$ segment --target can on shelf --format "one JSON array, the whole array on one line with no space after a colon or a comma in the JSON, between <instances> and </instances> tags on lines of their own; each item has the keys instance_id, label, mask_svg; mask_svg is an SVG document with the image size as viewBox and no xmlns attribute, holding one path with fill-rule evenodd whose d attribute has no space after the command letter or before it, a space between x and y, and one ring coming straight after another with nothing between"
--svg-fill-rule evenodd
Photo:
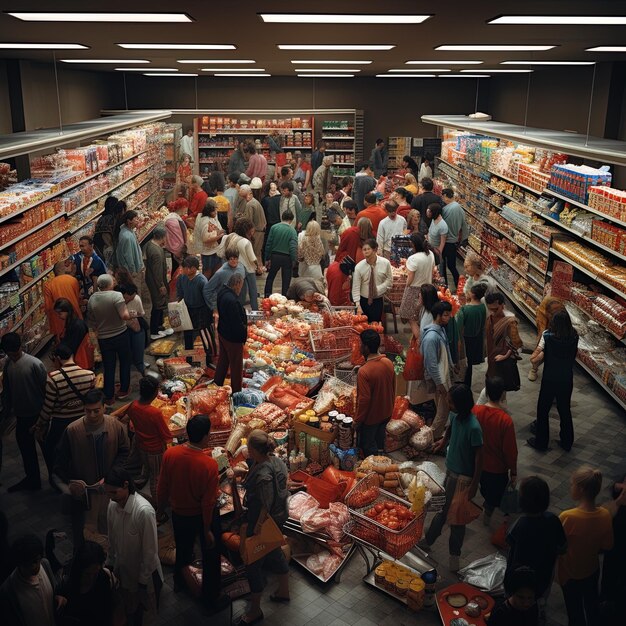
<instances>
[{"instance_id":1,"label":"can on shelf","mask_svg":"<svg viewBox=\"0 0 626 626\"><path fill-rule=\"evenodd\" d=\"M424 607L430 607L435 604L436 584L438 576L436 569L432 569L422 574L421 578L424 583L424 601L423 603Z\"/></svg>"}]
</instances>

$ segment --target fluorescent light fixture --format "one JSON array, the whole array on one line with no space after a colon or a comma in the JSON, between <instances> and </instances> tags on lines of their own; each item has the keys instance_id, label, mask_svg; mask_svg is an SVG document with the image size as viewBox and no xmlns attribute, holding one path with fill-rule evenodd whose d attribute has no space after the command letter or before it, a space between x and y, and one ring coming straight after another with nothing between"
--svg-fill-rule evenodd
<instances>
[{"instance_id":1,"label":"fluorescent light fixture","mask_svg":"<svg viewBox=\"0 0 626 626\"><path fill-rule=\"evenodd\" d=\"M414 60L410 60L405 63L408 65L429 65L433 64L438 65L477 65L483 63L483 61L475 60L434 60L428 61Z\"/></svg>"},{"instance_id":2,"label":"fluorescent light fixture","mask_svg":"<svg viewBox=\"0 0 626 626\"><path fill-rule=\"evenodd\" d=\"M420 24L432 16L430 15L372 14L311 14L289 13L260 13L259 15L264 22L269 23L287 23L292 24L295 19L298 23L323 24L345 24L349 25L356 24Z\"/></svg>"},{"instance_id":3,"label":"fluorescent light fixture","mask_svg":"<svg viewBox=\"0 0 626 626\"><path fill-rule=\"evenodd\" d=\"M0 49L21 49L44 50L63 50L84 49L88 49L88 47L80 44L70 43L0 43Z\"/></svg>"},{"instance_id":4,"label":"fluorescent light fixture","mask_svg":"<svg viewBox=\"0 0 626 626\"><path fill-rule=\"evenodd\" d=\"M206 65L217 64L215 65L224 64L252 64L257 63L253 60L231 59L182 59L177 61L177 63L184 64L193 64Z\"/></svg>"},{"instance_id":5,"label":"fluorescent light fixture","mask_svg":"<svg viewBox=\"0 0 626 626\"><path fill-rule=\"evenodd\" d=\"M451 70L447 68L403 68L399 69L390 69L387 71L392 73L396 72L400 73L413 72L429 72L427 73L436 72L450 72ZM473 71L472 69L467 71Z\"/></svg>"},{"instance_id":6,"label":"fluorescent light fixture","mask_svg":"<svg viewBox=\"0 0 626 626\"><path fill-rule=\"evenodd\" d=\"M504 61L499 64L506 65L537 65L544 66L557 65L555 66L563 65L567 66L568 65L594 65L596 61Z\"/></svg>"},{"instance_id":7,"label":"fluorescent light fixture","mask_svg":"<svg viewBox=\"0 0 626 626\"><path fill-rule=\"evenodd\" d=\"M165 50L235 50L237 46L230 44L180 44L158 43L119 43L118 46L127 49Z\"/></svg>"},{"instance_id":8,"label":"fluorescent light fixture","mask_svg":"<svg viewBox=\"0 0 626 626\"><path fill-rule=\"evenodd\" d=\"M396 44L278 44L278 48L282 50L313 50L322 51L326 50L331 51L365 51L384 51L394 49Z\"/></svg>"},{"instance_id":9,"label":"fluorescent light fixture","mask_svg":"<svg viewBox=\"0 0 626 626\"><path fill-rule=\"evenodd\" d=\"M435 48L435 50L442 51L543 51L550 50L556 47L555 45L514 45L506 44L502 45L496 44L472 44L470 45L442 45Z\"/></svg>"},{"instance_id":10,"label":"fluorescent light fixture","mask_svg":"<svg viewBox=\"0 0 626 626\"><path fill-rule=\"evenodd\" d=\"M250 73L215 73L214 76L217 77L268 77L272 75L268 73L251 74Z\"/></svg>"},{"instance_id":11,"label":"fluorescent light fixture","mask_svg":"<svg viewBox=\"0 0 626 626\"><path fill-rule=\"evenodd\" d=\"M150 61L143 59L82 59L61 59L61 61L65 63L86 64L149 64Z\"/></svg>"},{"instance_id":12,"label":"fluorescent light fixture","mask_svg":"<svg viewBox=\"0 0 626 626\"><path fill-rule=\"evenodd\" d=\"M377 74L376 77L381 78L434 78L437 77L433 74Z\"/></svg>"},{"instance_id":13,"label":"fluorescent light fixture","mask_svg":"<svg viewBox=\"0 0 626 626\"><path fill-rule=\"evenodd\" d=\"M121 22L144 23L156 23L191 22L192 20L186 13L180 13L116 12L45 12L27 11L25 12L8 12L8 14L18 19L25 21L56 22Z\"/></svg>"},{"instance_id":14,"label":"fluorescent light fixture","mask_svg":"<svg viewBox=\"0 0 626 626\"><path fill-rule=\"evenodd\" d=\"M450 74L446 75L440 75L439 78L490 78L490 75L486 74Z\"/></svg>"},{"instance_id":15,"label":"fluorescent light fixture","mask_svg":"<svg viewBox=\"0 0 626 626\"><path fill-rule=\"evenodd\" d=\"M332 73L352 73L361 72L361 69L356 69L334 68L332 70L321 68L314 68L316 69L308 68L295 68L294 71L299 72L309 72L318 73L323 72L321 73L332 71Z\"/></svg>"},{"instance_id":16,"label":"fluorescent light fixture","mask_svg":"<svg viewBox=\"0 0 626 626\"><path fill-rule=\"evenodd\" d=\"M598 46L596 47L589 48L585 51L592 52L626 52L626 46Z\"/></svg>"},{"instance_id":17,"label":"fluorescent light fixture","mask_svg":"<svg viewBox=\"0 0 626 626\"><path fill-rule=\"evenodd\" d=\"M180 70L173 68L147 68L143 67L139 68L133 68L122 67L114 69L117 71L132 72L145 72L149 69L150 72L177 72Z\"/></svg>"},{"instance_id":18,"label":"fluorescent light fixture","mask_svg":"<svg viewBox=\"0 0 626 626\"><path fill-rule=\"evenodd\" d=\"M307 60L291 60L292 64L320 65L365 65L373 63L371 60Z\"/></svg>"},{"instance_id":19,"label":"fluorescent light fixture","mask_svg":"<svg viewBox=\"0 0 626 626\"><path fill-rule=\"evenodd\" d=\"M579 16L565 15L557 16L535 15L504 15L487 22L490 24L523 25L626 25L626 16Z\"/></svg>"},{"instance_id":20,"label":"fluorescent light fixture","mask_svg":"<svg viewBox=\"0 0 626 626\"><path fill-rule=\"evenodd\" d=\"M201 71L204 72L263 72L267 71L263 68L253 68L244 67L240 68L202 68Z\"/></svg>"},{"instance_id":21,"label":"fluorescent light fixture","mask_svg":"<svg viewBox=\"0 0 626 626\"><path fill-rule=\"evenodd\" d=\"M354 77L354 74L331 74L322 73L318 74L297 74L298 77L311 78L350 78Z\"/></svg>"},{"instance_id":22,"label":"fluorescent light fixture","mask_svg":"<svg viewBox=\"0 0 626 626\"><path fill-rule=\"evenodd\" d=\"M195 73L178 73L164 72L150 73L144 72L144 76L161 77L196 77L199 75Z\"/></svg>"},{"instance_id":23,"label":"fluorescent light fixture","mask_svg":"<svg viewBox=\"0 0 626 626\"><path fill-rule=\"evenodd\" d=\"M491 73L530 73L535 70L529 69L491 69L483 68L484 71ZM459 71L467 73L470 72L476 72L474 70L463 69Z\"/></svg>"}]
</instances>

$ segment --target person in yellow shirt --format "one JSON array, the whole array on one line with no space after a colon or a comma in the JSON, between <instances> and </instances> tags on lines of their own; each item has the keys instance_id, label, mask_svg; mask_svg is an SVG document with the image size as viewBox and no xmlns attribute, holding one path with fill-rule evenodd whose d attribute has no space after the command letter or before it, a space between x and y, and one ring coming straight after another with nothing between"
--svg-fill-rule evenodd
<instances>
[{"instance_id":1,"label":"person in yellow shirt","mask_svg":"<svg viewBox=\"0 0 626 626\"><path fill-rule=\"evenodd\" d=\"M606 508L596 506L596 499L602 487L602 474L599 470L584 466L574 472L571 478L571 498L579 503L576 508L563 511L559 516L567 539L568 551L559 558L557 566L557 579L562 588L570 626L595 626L599 623L599 582L600 566L598 556L600 552L609 551L613 546L612 516Z\"/></svg>"}]
</instances>

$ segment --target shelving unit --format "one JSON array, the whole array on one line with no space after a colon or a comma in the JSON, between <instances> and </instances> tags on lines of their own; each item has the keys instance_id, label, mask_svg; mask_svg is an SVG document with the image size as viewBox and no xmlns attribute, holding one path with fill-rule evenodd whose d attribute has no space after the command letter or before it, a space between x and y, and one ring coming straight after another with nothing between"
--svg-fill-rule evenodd
<instances>
[{"instance_id":1,"label":"shelving unit","mask_svg":"<svg viewBox=\"0 0 626 626\"><path fill-rule=\"evenodd\" d=\"M26 349L34 353L44 348L51 338L43 310L42 286L51 276L54 263L76 249L78 238L84 234L92 234L95 223L104 210L104 201L109 194L117 192L119 199L126 199L130 208L146 211L158 208L162 202L161 182L165 168L166 125L156 122L170 116L168 111L130 113L86 122L60 130L54 129L0 137L0 156L7 157L36 152L35 162L38 173L44 163L46 178L41 176L29 186L19 183L0 194L0 229L14 228L12 224L21 220L28 226L0 245L0 283L5 284L14 270L18 276L10 281L12 287L0 309L0 333L18 330L23 334ZM82 139L103 138L107 139L81 148L69 147L66 152L40 157L41 150L68 145L76 146ZM79 155L84 159L84 169L77 169L74 161L68 160L70 154ZM132 129L144 131L121 134ZM98 163L105 164L99 170ZM50 180L47 185L41 180Z\"/></svg>"},{"instance_id":2,"label":"shelving unit","mask_svg":"<svg viewBox=\"0 0 626 626\"><path fill-rule=\"evenodd\" d=\"M322 132L321 139L326 142L326 155L333 156L334 160L333 167L335 171L333 176L338 179L347 175L354 176L355 172L355 142L356 138L355 131L354 120L344 119L340 120L326 120L322 122Z\"/></svg>"},{"instance_id":3,"label":"shelving unit","mask_svg":"<svg viewBox=\"0 0 626 626\"><path fill-rule=\"evenodd\" d=\"M388 153L388 171L392 172L401 169L403 156L411 154L411 147L412 137L388 137L387 143Z\"/></svg>"},{"instance_id":4,"label":"shelving unit","mask_svg":"<svg viewBox=\"0 0 626 626\"><path fill-rule=\"evenodd\" d=\"M626 282L619 282L618 276L626 276L626 254L592 238L592 233L583 229L597 216L603 218L605 224L626 225L623 220L567 196L550 188L547 174L528 176L528 167L524 170L528 181L517 181L518 167L509 167L512 173L498 171L502 160L492 158L492 151L508 145L496 143L498 138L511 139L510 127L503 135L493 132L499 125L489 124L490 133L482 139L474 134L467 139L474 142L471 149L467 148L463 136L456 142L450 141L439 162L439 171L455 185L470 226L470 244L492 268L492 275L504 293L529 321L535 325L536 308L543 298L554 260L564 261L573 267L576 274L573 280L584 283L593 282L611 298L626 302ZM626 354L623 350L624 339L607 330L603 320L585 311L586 320L595 319L607 332L615 346L609 353L625 364L616 373L602 365L605 354L589 349L579 353L578 364L598 382L621 407L626 408L626 386L620 377L626 370ZM609 156L581 145L578 137L561 145L540 142L541 131L530 129L532 141L517 137L520 143L556 149L564 153L583 155L601 162L607 161L620 165L626 163L626 156L619 153L621 142L591 141L590 145L602 146ZM569 204L571 208L567 221L559 219L562 213L551 212L556 199ZM475 133L476 129L472 121L465 126L457 118L451 127ZM438 123L444 118L425 116L422 120L448 129L448 123ZM595 215L586 222L579 213L572 215L574 207ZM507 253L515 245L515 263Z\"/></svg>"},{"instance_id":5,"label":"shelving unit","mask_svg":"<svg viewBox=\"0 0 626 626\"><path fill-rule=\"evenodd\" d=\"M167 190L172 189L176 183L176 176L179 157L179 151L180 141L182 137L182 124L167 124L164 129L162 142L164 149L164 163L165 171L162 178L162 189Z\"/></svg>"}]
</instances>

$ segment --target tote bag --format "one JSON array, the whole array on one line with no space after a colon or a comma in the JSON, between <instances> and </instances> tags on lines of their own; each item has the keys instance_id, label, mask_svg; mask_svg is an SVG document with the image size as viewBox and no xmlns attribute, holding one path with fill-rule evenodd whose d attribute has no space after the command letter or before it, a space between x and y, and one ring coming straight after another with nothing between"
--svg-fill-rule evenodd
<instances>
[{"instance_id":1,"label":"tote bag","mask_svg":"<svg viewBox=\"0 0 626 626\"><path fill-rule=\"evenodd\" d=\"M406 381L424 380L424 365L423 356L418 346L416 338L412 337L410 345L407 352L406 360L403 372L403 376Z\"/></svg>"},{"instance_id":2,"label":"tote bag","mask_svg":"<svg viewBox=\"0 0 626 626\"><path fill-rule=\"evenodd\" d=\"M193 325L186 305L183 299L180 301L172 302L168 303L168 315L171 328L176 332L193 330Z\"/></svg>"},{"instance_id":3,"label":"tote bag","mask_svg":"<svg viewBox=\"0 0 626 626\"><path fill-rule=\"evenodd\" d=\"M243 561L247 566L263 558L275 549L280 547L284 544L285 540L280 529L274 520L268 515L262 525L259 533L250 537L243 539L246 535L247 525L242 525L240 533L242 539L240 552Z\"/></svg>"}]
</instances>

